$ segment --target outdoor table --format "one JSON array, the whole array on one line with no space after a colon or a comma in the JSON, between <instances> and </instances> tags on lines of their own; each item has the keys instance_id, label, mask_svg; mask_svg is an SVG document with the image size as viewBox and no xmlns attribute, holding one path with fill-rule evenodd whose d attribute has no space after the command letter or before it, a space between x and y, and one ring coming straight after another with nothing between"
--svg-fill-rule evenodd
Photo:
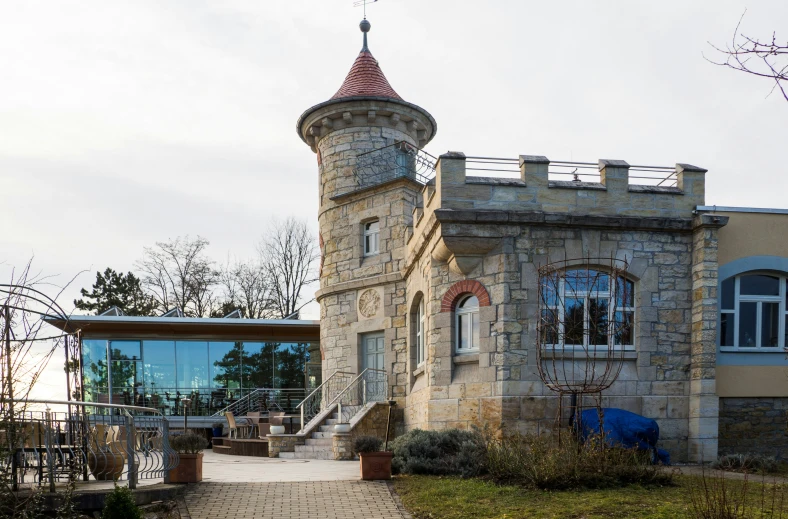
<instances>
[{"instance_id":1,"label":"outdoor table","mask_svg":"<svg viewBox=\"0 0 788 519\"><path fill-rule=\"evenodd\" d=\"M300 429L300 414L295 414L287 415L287 414L282 416L283 420L283 425L286 421L289 426L288 429L288 434L293 434L293 423L294 419L297 419Z\"/></svg>"}]
</instances>

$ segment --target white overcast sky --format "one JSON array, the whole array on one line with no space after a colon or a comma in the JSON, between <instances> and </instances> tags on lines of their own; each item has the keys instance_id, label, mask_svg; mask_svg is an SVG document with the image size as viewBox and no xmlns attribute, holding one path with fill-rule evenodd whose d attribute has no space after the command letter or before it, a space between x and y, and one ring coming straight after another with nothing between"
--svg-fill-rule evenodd
<instances>
[{"instance_id":1,"label":"white overcast sky","mask_svg":"<svg viewBox=\"0 0 788 519\"><path fill-rule=\"evenodd\" d=\"M145 245L187 234L208 237L214 258L249 257L270 219L292 215L307 220L317 233L317 170L315 156L296 136L295 121L305 109L330 97L338 89L362 45L358 25L363 13L349 0L206 1L0 0L0 280L34 254L36 267L63 282L86 269L61 301L68 310L80 287L92 285L97 269L130 270ZM404 99L428 109L438 121L437 137L425 148L434 155L450 150L485 156L545 155L554 160L595 161L600 158L623 159L633 164L664 165L686 162L707 168L707 205L785 207L788 104L763 80L713 66L700 54L714 55L706 42L726 43L746 7L742 29L747 35L788 37L788 3L783 0L554 1L381 0L368 8L371 49L393 87Z\"/></svg>"}]
</instances>

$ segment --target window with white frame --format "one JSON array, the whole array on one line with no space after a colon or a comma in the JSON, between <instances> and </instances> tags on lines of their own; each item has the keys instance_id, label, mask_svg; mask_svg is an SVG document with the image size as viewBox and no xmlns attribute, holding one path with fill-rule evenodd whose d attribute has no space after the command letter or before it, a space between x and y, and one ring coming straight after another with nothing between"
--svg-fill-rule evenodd
<instances>
[{"instance_id":1,"label":"window with white frame","mask_svg":"<svg viewBox=\"0 0 788 519\"><path fill-rule=\"evenodd\" d=\"M370 256L375 255L379 253L379 221L373 221L365 224L364 227L364 256Z\"/></svg>"},{"instance_id":2,"label":"window with white frame","mask_svg":"<svg viewBox=\"0 0 788 519\"><path fill-rule=\"evenodd\" d=\"M608 346L608 341L612 340L612 345L623 348L634 348L633 326L635 309L634 304L634 282L620 276L616 278L602 271L585 268L567 271L543 283L541 298L542 309L541 314L544 344L565 347L576 347L591 348Z\"/></svg>"},{"instance_id":3,"label":"window with white frame","mask_svg":"<svg viewBox=\"0 0 788 519\"><path fill-rule=\"evenodd\" d=\"M479 302L476 296L470 295L460 301L457 306L456 315L456 353L458 354L478 352L479 347Z\"/></svg>"},{"instance_id":4,"label":"window with white frame","mask_svg":"<svg viewBox=\"0 0 788 519\"><path fill-rule=\"evenodd\" d=\"M418 307L416 317L416 358L417 366L422 364L425 360L425 321L424 302L423 298Z\"/></svg>"},{"instance_id":5,"label":"window with white frame","mask_svg":"<svg viewBox=\"0 0 788 519\"><path fill-rule=\"evenodd\" d=\"M786 346L786 322L788 318L786 303L786 276L769 273L751 272L727 278L720 284L720 323L719 334L721 347L740 349L750 351L775 351Z\"/></svg>"}]
</instances>

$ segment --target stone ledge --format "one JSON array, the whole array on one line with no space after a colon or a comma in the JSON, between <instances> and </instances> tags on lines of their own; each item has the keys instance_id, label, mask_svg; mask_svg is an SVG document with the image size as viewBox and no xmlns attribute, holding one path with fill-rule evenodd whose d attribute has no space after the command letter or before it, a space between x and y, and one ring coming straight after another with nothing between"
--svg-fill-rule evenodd
<instances>
[{"instance_id":1,"label":"stone ledge","mask_svg":"<svg viewBox=\"0 0 788 519\"><path fill-rule=\"evenodd\" d=\"M387 274L377 275L366 278L344 282L328 287L316 291L315 296L317 303L323 298L327 296L342 292L397 282L403 279L402 274L398 272Z\"/></svg>"},{"instance_id":2,"label":"stone ledge","mask_svg":"<svg viewBox=\"0 0 788 519\"><path fill-rule=\"evenodd\" d=\"M471 223L482 222L488 224L505 224L540 223L548 225L582 227L589 227L619 229L641 229L667 231L690 231L694 228L692 219L686 218L617 216L582 214L550 213L539 211L526 211L480 210L466 209L457 210L449 209L436 209L434 213L437 220L440 224L453 223Z\"/></svg>"},{"instance_id":3,"label":"stone ledge","mask_svg":"<svg viewBox=\"0 0 788 519\"><path fill-rule=\"evenodd\" d=\"M423 364L413 370L413 377L417 377L424 374L425 372L425 365Z\"/></svg>"},{"instance_id":4,"label":"stone ledge","mask_svg":"<svg viewBox=\"0 0 788 519\"><path fill-rule=\"evenodd\" d=\"M607 191L606 185L596 182L568 181L549 180L548 185L549 188L568 189L584 190Z\"/></svg>"},{"instance_id":5,"label":"stone ledge","mask_svg":"<svg viewBox=\"0 0 788 519\"><path fill-rule=\"evenodd\" d=\"M479 353L472 353L468 354L455 354L453 357L453 364L470 364L479 362Z\"/></svg>"}]
</instances>

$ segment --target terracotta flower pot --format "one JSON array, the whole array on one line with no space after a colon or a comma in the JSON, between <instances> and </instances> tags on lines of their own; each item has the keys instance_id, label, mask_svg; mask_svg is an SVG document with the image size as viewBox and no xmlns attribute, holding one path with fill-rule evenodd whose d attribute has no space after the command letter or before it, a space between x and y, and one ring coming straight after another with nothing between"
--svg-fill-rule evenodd
<instances>
[{"instance_id":1,"label":"terracotta flower pot","mask_svg":"<svg viewBox=\"0 0 788 519\"><path fill-rule=\"evenodd\" d=\"M96 453L90 451L88 454L88 466L92 475L98 480L114 481L121 477L124 470L124 457L121 452L110 450L103 450Z\"/></svg>"},{"instance_id":2,"label":"terracotta flower pot","mask_svg":"<svg viewBox=\"0 0 788 519\"><path fill-rule=\"evenodd\" d=\"M393 456L393 452L367 452L359 454L360 458L361 476L362 480L386 480L391 479L391 465Z\"/></svg>"},{"instance_id":3,"label":"terracotta flower pot","mask_svg":"<svg viewBox=\"0 0 788 519\"><path fill-rule=\"evenodd\" d=\"M170 483L196 483L202 481L203 453L201 452L197 454L187 454L179 453L179 463L177 467L169 471L169 477Z\"/></svg>"}]
</instances>

